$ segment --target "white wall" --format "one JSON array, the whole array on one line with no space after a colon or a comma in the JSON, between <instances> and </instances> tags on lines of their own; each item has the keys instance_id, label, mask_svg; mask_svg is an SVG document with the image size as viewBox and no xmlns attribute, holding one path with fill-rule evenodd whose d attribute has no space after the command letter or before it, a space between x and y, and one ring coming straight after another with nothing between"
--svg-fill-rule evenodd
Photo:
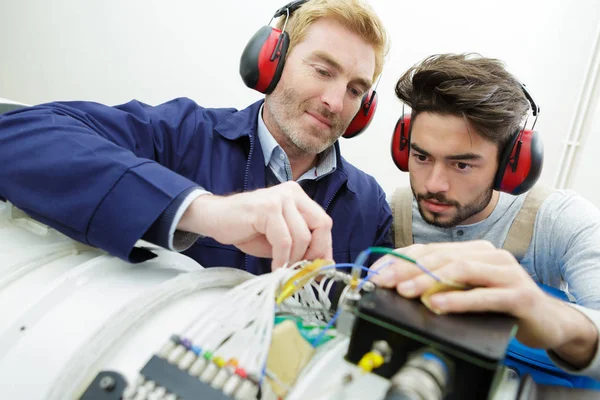
<instances>
[{"instance_id":1,"label":"white wall","mask_svg":"<svg viewBox=\"0 0 600 400\"><path fill-rule=\"evenodd\" d=\"M0 96L29 103L57 100L83 99L115 104L135 98L153 105L180 96L191 97L202 105L243 107L261 96L244 87L238 73L239 56L248 39L260 26L267 24L273 11L288 1L264 0L225 0L209 2L202 0L55 0L51 1L33 0L10 1L2 0L0 6ZM397 185L407 183L407 176L396 169L389 155L390 134L402 109L393 92L395 80L411 65L434 52L475 52L504 60L511 71L527 84L542 109L537 127L544 137L546 159L542 180L551 184L555 175L563 140L572 123L600 21L600 2L593 0L570 2L563 0L509 0L501 1L455 0L415 1L371 0L371 4L381 15L391 34L392 46L379 88L380 98L379 109L369 130L360 137L342 142L345 157L377 178L388 193ZM579 162L582 176L588 176L600 166L594 158L589 164ZM600 196L595 196L596 204L600 206Z\"/></svg>"},{"instance_id":2,"label":"white wall","mask_svg":"<svg viewBox=\"0 0 600 400\"><path fill-rule=\"evenodd\" d=\"M579 193L594 203L595 205L600 207L600 174L599 170L600 130L600 101L596 99L592 112L592 117L589 122L588 135L580 145L581 146L575 158L575 162L577 166L576 171L572 179L572 187Z\"/></svg>"}]
</instances>

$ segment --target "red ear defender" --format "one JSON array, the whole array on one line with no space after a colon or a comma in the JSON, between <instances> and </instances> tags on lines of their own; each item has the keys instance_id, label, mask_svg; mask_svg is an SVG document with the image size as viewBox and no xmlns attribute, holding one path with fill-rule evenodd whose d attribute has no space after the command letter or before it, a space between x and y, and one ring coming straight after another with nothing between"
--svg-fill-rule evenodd
<instances>
[{"instance_id":1,"label":"red ear defender","mask_svg":"<svg viewBox=\"0 0 600 400\"><path fill-rule=\"evenodd\" d=\"M292 13L309 0L297 0L289 3L277 10L271 19L269 25L262 27L259 31L255 33L246 46L242 54L240 61L240 74L244 82L249 88L254 89L262 93L269 94L274 90L281 76L283 69L289 44L289 36L285 30L287 22ZM286 19L282 30L271 27L270 24L274 19L286 14Z\"/></svg>"},{"instance_id":2,"label":"red ear defender","mask_svg":"<svg viewBox=\"0 0 600 400\"><path fill-rule=\"evenodd\" d=\"M543 144L540 136L534 129L540 111L540 107L536 103L524 84L520 84L524 94L530 104L532 114L535 118L531 130L521 129L517 130L512 136L510 141L503 150L500 156L498 169L494 181L494 189L500 191L515 195L521 194L527 191L533 187L539 178L543 165Z\"/></svg>"},{"instance_id":3,"label":"red ear defender","mask_svg":"<svg viewBox=\"0 0 600 400\"><path fill-rule=\"evenodd\" d=\"M391 145L391 150L392 158L395 164L401 171L408 172L408 167L410 148L410 128L411 114L405 114L399 118L394 129Z\"/></svg>"},{"instance_id":4,"label":"red ear defender","mask_svg":"<svg viewBox=\"0 0 600 400\"><path fill-rule=\"evenodd\" d=\"M515 133L500 157L499 167L494 180L494 189L514 195L518 195L530 190L538 180L542 170L543 164L543 145L540 136L536 131L528 130L520 130Z\"/></svg>"},{"instance_id":5,"label":"red ear defender","mask_svg":"<svg viewBox=\"0 0 600 400\"><path fill-rule=\"evenodd\" d=\"M267 94L272 92L280 79L284 64L286 54L289 44L289 37L287 33L268 26L264 26L253 36L246 46L242 54L240 62L240 74L245 84L249 87L263 93Z\"/></svg>"},{"instance_id":6,"label":"red ear defender","mask_svg":"<svg viewBox=\"0 0 600 400\"><path fill-rule=\"evenodd\" d=\"M372 120L377 107L377 100L378 98L376 90L371 90L363 96L361 106L357 113L342 136L345 138L352 138L358 135L367 129Z\"/></svg>"}]
</instances>

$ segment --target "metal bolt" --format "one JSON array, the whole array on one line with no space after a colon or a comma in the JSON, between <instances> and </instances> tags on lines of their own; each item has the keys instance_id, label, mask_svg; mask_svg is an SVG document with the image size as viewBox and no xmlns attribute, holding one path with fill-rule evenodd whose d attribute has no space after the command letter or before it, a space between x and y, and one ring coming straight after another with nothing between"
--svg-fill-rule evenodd
<instances>
[{"instance_id":1,"label":"metal bolt","mask_svg":"<svg viewBox=\"0 0 600 400\"><path fill-rule=\"evenodd\" d=\"M386 362L389 362L391 358L392 354L392 350L390 346L386 341L382 340L378 340L373 343L373 345L372 349L375 351L379 352Z\"/></svg>"},{"instance_id":2,"label":"metal bolt","mask_svg":"<svg viewBox=\"0 0 600 400\"><path fill-rule=\"evenodd\" d=\"M104 390L107 391L112 391L115 387L116 382L115 381L112 377L108 376L103 376L99 382L99 387Z\"/></svg>"}]
</instances>

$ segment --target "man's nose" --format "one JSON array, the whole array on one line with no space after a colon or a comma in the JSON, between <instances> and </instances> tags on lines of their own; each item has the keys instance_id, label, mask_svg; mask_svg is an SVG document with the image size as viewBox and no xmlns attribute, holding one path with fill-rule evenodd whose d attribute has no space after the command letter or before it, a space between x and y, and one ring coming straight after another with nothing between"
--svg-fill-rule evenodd
<instances>
[{"instance_id":1,"label":"man's nose","mask_svg":"<svg viewBox=\"0 0 600 400\"><path fill-rule=\"evenodd\" d=\"M447 174L445 169L443 165L435 163L425 183L425 187L428 192L431 193L447 192L449 188L449 184Z\"/></svg>"},{"instance_id":2,"label":"man's nose","mask_svg":"<svg viewBox=\"0 0 600 400\"><path fill-rule=\"evenodd\" d=\"M346 92L346 86L339 83L333 83L329 85L323 93L321 99L330 112L334 114L340 114L343 109Z\"/></svg>"}]
</instances>

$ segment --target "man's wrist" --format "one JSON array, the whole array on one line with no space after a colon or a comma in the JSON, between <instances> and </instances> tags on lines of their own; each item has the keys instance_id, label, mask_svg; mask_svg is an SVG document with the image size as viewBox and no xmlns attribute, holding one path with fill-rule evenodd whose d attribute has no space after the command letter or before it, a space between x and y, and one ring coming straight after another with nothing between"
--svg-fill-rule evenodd
<instances>
[{"instance_id":1,"label":"man's wrist","mask_svg":"<svg viewBox=\"0 0 600 400\"><path fill-rule=\"evenodd\" d=\"M582 369L588 366L595 357L598 346L599 334L597 329L591 320L586 317L583 313L563 302L560 302L560 316L562 331L562 338L561 343L554 348L549 350L576 369Z\"/></svg>"},{"instance_id":2,"label":"man's wrist","mask_svg":"<svg viewBox=\"0 0 600 400\"><path fill-rule=\"evenodd\" d=\"M210 227L215 216L211 209L210 205L214 202L217 196L208 194L202 195L193 200L182 216L177 226L178 230L195 233L204 236L211 237L211 231Z\"/></svg>"}]
</instances>

